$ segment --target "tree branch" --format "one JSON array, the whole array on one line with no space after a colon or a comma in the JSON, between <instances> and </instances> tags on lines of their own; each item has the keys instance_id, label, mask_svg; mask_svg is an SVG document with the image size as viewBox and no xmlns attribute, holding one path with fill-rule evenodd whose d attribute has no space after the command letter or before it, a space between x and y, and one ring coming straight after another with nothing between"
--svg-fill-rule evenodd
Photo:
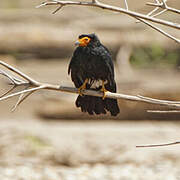
<instances>
[{"instance_id":1,"label":"tree branch","mask_svg":"<svg viewBox=\"0 0 180 180\"><path fill-rule=\"evenodd\" d=\"M16 78L12 75L9 74L4 71L1 71L1 74L5 76L11 81L14 83L11 83L13 87L0 97L0 101L2 101L11 98L15 96L20 96L16 104L13 109L14 110L29 96L34 92L35 92L41 89L57 91L60 91L70 93L78 93L78 88L59 86L61 85L56 85L45 83L39 82L33 79L27 75L23 73L17 69L2 61L0 61L0 65L13 72L25 80L21 80ZM117 93L106 92L106 96L107 98L118 99L122 99L132 101L142 102L152 104L160 105L178 109L180 109L180 102L178 101L172 101L160 100L146 97L138 95L136 96ZM87 95L101 97L103 97L103 92L91 90L84 90L83 89L82 94ZM25 88L23 90L13 93L9 93L17 87L25 84ZM17 81L19 82L17 84L16 80Z\"/></svg>"},{"instance_id":2,"label":"tree branch","mask_svg":"<svg viewBox=\"0 0 180 180\"><path fill-rule=\"evenodd\" d=\"M161 4L159 1L160 0L156 0L156 3L147 3L147 5L155 6L156 8L146 15L140 13L134 12L129 10L127 0L124 0L124 1L126 8L126 9L121 8L119 7L113 6L99 2L98 0L92 0L91 2L75 1L55 0L51 0L44 2L36 7L38 8L44 6L52 5L56 5L60 6L52 13L54 14L59 11L62 7L67 5L86 6L90 6L104 9L117 12L123 13L135 18L149 26L162 34L173 40L178 43L180 43L180 39L178 39L164 31L152 24L147 21L149 21L174 28L180 30L180 24L160 19L154 18L157 16L168 11L179 13L179 10L167 6L166 1L168 0L163 0ZM159 8L163 8L163 10L153 15L152 14L156 12Z\"/></svg>"},{"instance_id":3,"label":"tree branch","mask_svg":"<svg viewBox=\"0 0 180 180\"><path fill-rule=\"evenodd\" d=\"M180 10L170 7L167 5L165 0L164 0L160 3L149 3L151 2L145 3L150 6L159 7L163 9L165 9L174 13L180 14Z\"/></svg>"},{"instance_id":4,"label":"tree branch","mask_svg":"<svg viewBox=\"0 0 180 180\"><path fill-rule=\"evenodd\" d=\"M156 14L154 14L156 12L159 10L160 7L156 7L154 9L147 14L147 16L156 17L164 13L164 12L168 11L166 9L164 9ZM159 0L155 0L156 1L156 3L160 3ZM138 20L137 22L139 22ZM167 1L167 0L164 0ZM154 14L154 15L153 14Z\"/></svg>"},{"instance_id":5,"label":"tree branch","mask_svg":"<svg viewBox=\"0 0 180 180\"><path fill-rule=\"evenodd\" d=\"M149 23L149 22L145 20L140 18L135 18L137 19L145 24L146 24L157 31L161 33L167 37L173 40L178 43L180 43L180 39L178 39L168 33L157 27L151 23Z\"/></svg>"},{"instance_id":6,"label":"tree branch","mask_svg":"<svg viewBox=\"0 0 180 180\"><path fill-rule=\"evenodd\" d=\"M36 7L38 8L43 6L54 5L61 5L65 6L69 5L82 6L90 6L95 7L112 11L117 12L123 13L131 16L136 18L136 17L151 21L156 23L164 25L180 30L180 24L167 21L160 19L154 18L140 13L134 12L129 10L114 6L102 3L101 3L98 1L97 0L92 2L85 2L79 1L81 2L74 1L56 0L52 0L44 2L38 6Z\"/></svg>"}]
</instances>

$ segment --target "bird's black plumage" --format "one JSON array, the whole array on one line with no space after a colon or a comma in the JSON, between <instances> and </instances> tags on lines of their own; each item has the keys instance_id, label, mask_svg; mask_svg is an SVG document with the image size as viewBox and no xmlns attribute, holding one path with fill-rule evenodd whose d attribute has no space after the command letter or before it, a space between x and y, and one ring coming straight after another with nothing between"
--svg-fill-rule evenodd
<instances>
[{"instance_id":1,"label":"bird's black plumage","mask_svg":"<svg viewBox=\"0 0 180 180\"><path fill-rule=\"evenodd\" d=\"M114 68L111 56L107 48L101 44L98 38L95 34L86 34L78 36L80 40L87 37L89 38L89 42L85 45L77 47L74 52L68 68L68 74L71 73L71 78L74 83L76 88L80 88L87 78L88 82L86 85L86 89L100 90L102 88L102 84L97 87L93 87L94 83L97 81L103 80L105 83L105 89L111 92L116 92L116 84L114 78ZM96 97L84 95L83 96L79 95L76 101L76 106L81 108L81 112L87 112L92 115L93 114L105 114L108 110L112 116L116 116L120 111L116 99L112 99L108 98L103 99L100 97Z\"/></svg>"}]
</instances>

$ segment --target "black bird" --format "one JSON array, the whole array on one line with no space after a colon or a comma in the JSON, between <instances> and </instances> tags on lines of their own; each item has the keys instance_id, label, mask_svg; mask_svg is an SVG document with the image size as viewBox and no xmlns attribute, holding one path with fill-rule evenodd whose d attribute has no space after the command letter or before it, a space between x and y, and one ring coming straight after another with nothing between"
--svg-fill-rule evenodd
<instances>
[{"instance_id":1,"label":"black bird","mask_svg":"<svg viewBox=\"0 0 180 180\"><path fill-rule=\"evenodd\" d=\"M68 74L72 73L71 74L71 78L75 85L75 86L79 91L79 95L76 101L76 106L81 108L81 112L87 112L91 115L96 114L105 114L108 110L112 116L116 116L120 111L118 104L116 99L105 98L105 92L108 91L112 92L116 92L116 83L114 79L114 67L112 59L109 50L103 45L95 34L82 34L76 43L77 47L74 52L68 68ZM82 89L90 89L98 91L104 91L104 97L97 97L84 95L80 94Z\"/></svg>"}]
</instances>

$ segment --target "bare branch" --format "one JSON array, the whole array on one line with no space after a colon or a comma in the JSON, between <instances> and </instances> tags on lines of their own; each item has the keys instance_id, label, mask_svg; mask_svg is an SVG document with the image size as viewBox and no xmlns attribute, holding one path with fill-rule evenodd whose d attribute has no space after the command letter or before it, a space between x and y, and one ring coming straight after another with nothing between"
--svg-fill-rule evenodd
<instances>
[{"instance_id":1,"label":"bare branch","mask_svg":"<svg viewBox=\"0 0 180 180\"><path fill-rule=\"evenodd\" d=\"M55 0L51 0L49 1L44 2L38 6L36 7L38 8L43 6L54 5L59 5L59 7L52 13L54 14L58 11L64 6L68 5L85 6L90 6L104 9L112 11L119 12L126 14L135 18L139 20L136 22L139 22L140 21L146 24L150 27L161 33L167 37L173 40L178 43L180 43L180 40L171 35L152 24L147 21L149 21L167 26L180 30L180 24L175 23L167 21L160 19L154 18L161 14L165 13L167 11L172 11L179 12L179 10L177 10L168 6L167 7L166 1L168 0L164 0L161 2L158 1L160 0L154 0L157 2L155 3L148 3L146 4L151 5L157 7L146 15L139 13L131 11L128 9L128 5L127 0L124 0L126 8L126 9L121 8L119 7L113 6L99 2L98 0L92 0L92 2L75 1ZM163 8L163 10L153 15L152 14L156 12L159 8Z\"/></svg>"},{"instance_id":2,"label":"bare branch","mask_svg":"<svg viewBox=\"0 0 180 180\"><path fill-rule=\"evenodd\" d=\"M151 11L146 15L149 16L150 16L154 13L160 8L158 7L157 7Z\"/></svg>"},{"instance_id":3,"label":"bare branch","mask_svg":"<svg viewBox=\"0 0 180 180\"><path fill-rule=\"evenodd\" d=\"M174 13L180 14L180 10L170 7L167 5L165 0L163 0L162 3L149 3L151 2L145 3L150 6L159 7L163 9L165 9Z\"/></svg>"},{"instance_id":4,"label":"bare branch","mask_svg":"<svg viewBox=\"0 0 180 180\"><path fill-rule=\"evenodd\" d=\"M177 142L168 143L160 144L146 145L138 145L135 147L139 148L143 148L156 147L168 146L173 145L180 144L180 141L175 141Z\"/></svg>"},{"instance_id":5,"label":"bare branch","mask_svg":"<svg viewBox=\"0 0 180 180\"><path fill-rule=\"evenodd\" d=\"M17 87L14 86L12 87L6 92L0 96L0 98L4 97L5 96L11 92Z\"/></svg>"},{"instance_id":6,"label":"bare branch","mask_svg":"<svg viewBox=\"0 0 180 180\"><path fill-rule=\"evenodd\" d=\"M19 79L15 77L11 77L11 75L10 75L4 71L2 70L0 70L0 74L6 77L10 80L10 84L16 85L17 83L17 85L22 83L22 80Z\"/></svg>"},{"instance_id":7,"label":"bare branch","mask_svg":"<svg viewBox=\"0 0 180 180\"><path fill-rule=\"evenodd\" d=\"M146 97L139 95L136 96L139 97L145 100L153 101L156 100L158 102L156 103L161 102L161 100L154 99L152 98ZM166 100L163 101L166 105L166 103L171 104L172 103L173 105L175 101L164 101ZM176 101L176 104L180 104L180 101Z\"/></svg>"},{"instance_id":8,"label":"bare branch","mask_svg":"<svg viewBox=\"0 0 180 180\"><path fill-rule=\"evenodd\" d=\"M16 109L19 104L21 103L29 96L34 92L39 90L42 89L57 91L59 91L71 93L78 93L78 89L76 88L71 87L67 87L56 85L45 83L43 83L36 81L20 71L13 67L1 61L0 60L0 65L19 75L21 77L25 77L28 82L26 82L26 87L25 89L18 92L13 93L8 95L8 93L12 91L10 91L1 97L0 100L1 101L5 100L12 97L21 95L18 100L18 101L14 107L13 109ZM178 109L180 109L180 102L178 101L168 101L155 99L142 96L135 96L122 94L116 93L106 92L106 96L107 98L118 99L122 99L131 101L135 101L147 103L160 105ZM99 97L103 97L104 93L99 91L89 90L83 90L81 93L85 95L95 96ZM22 80L21 79L20 83L16 84L16 87L24 85L25 82ZM9 75L6 77L11 77L8 79L14 79L14 77ZM28 94L23 97L23 96L25 93L29 93ZM27 83L28 85L29 89L27 89Z\"/></svg>"},{"instance_id":9,"label":"bare branch","mask_svg":"<svg viewBox=\"0 0 180 180\"><path fill-rule=\"evenodd\" d=\"M81 2L75 1L68 1L62 0L56 1L52 0L50 1L44 2L38 6L36 7L39 7L51 5L61 5L65 6L67 5L84 6L89 6L96 7L112 11L116 12L120 12L131 16L136 18L140 18L154 22L160 24L164 25L180 30L180 24L167 21L160 19L155 18L139 13L135 12L125 9L119 7L113 6L106 4L95 1L97 3L91 2L87 2L79 1Z\"/></svg>"},{"instance_id":10,"label":"bare branch","mask_svg":"<svg viewBox=\"0 0 180 180\"><path fill-rule=\"evenodd\" d=\"M37 84L39 83L25 74L21 72L15 68L11 66L10 66L6 63L2 61L0 61L0 64L5 67L11 71L15 73L21 77L29 82L28 85L29 83L33 84ZM11 79L15 84L17 83L17 86L18 84L16 81L17 80L22 86L22 80L18 79L18 80L15 78L14 77ZM4 73L4 75L7 75L7 76L10 80L11 76L4 72L2 70L0 71ZM25 84L25 81L24 82Z\"/></svg>"},{"instance_id":11,"label":"bare branch","mask_svg":"<svg viewBox=\"0 0 180 180\"><path fill-rule=\"evenodd\" d=\"M166 32L152 24L145 20L140 18L137 18L138 20L146 24L156 30L164 35L169 38L173 40L178 43L180 43L180 39L178 39Z\"/></svg>"},{"instance_id":12,"label":"bare branch","mask_svg":"<svg viewBox=\"0 0 180 180\"><path fill-rule=\"evenodd\" d=\"M153 13L154 13L158 10L159 10L160 7L155 7L155 9L154 9L147 14L147 16L151 16L152 14L152 17L156 17L165 12L166 11L168 10L165 9L158 13L153 15ZM157 0L155 0L157 4L161 3ZM141 21L137 21L137 23L139 22ZM168 0L166 0L166 1L167 1Z\"/></svg>"},{"instance_id":13,"label":"bare branch","mask_svg":"<svg viewBox=\"0 0 180 180\"><path fill-rule=\"evenodd\" d=\"M139 23L137 22L142 22L147 25L154 29L162 34L178 43L180 43L180 39L178 39L168 33L164 31L158 27L157 27L154 25L150 23L146 20L139 18L135 18L139 20L135 22ZM160 7L156 7L156 8L152 10L152 11L147 14L147 16L156 17L166 12L167 10L168 12L168 9L164 9L161 11L153 15L152 14L156 12ZM166 5L163 7L167 7L166 2L168 0L163 0L163 3ZM155 3L159 4L161 3L157 0L155 1L157 2Z\"/></svg>"},{"instance_id":14,"label":"bare branch","mask_svg":"<svg viewBox=\"0 0 180 180\"><path fill-rule=\"evenodd\" d=\"M21 94L33 92L40 89L45 89L44 86L39 86L37 87L25 90L20 91L6 96L1 97L0 100L1 101L8 99L15 96L21 95Z\"/></svg>"},{"instance_id":15,"label":"bare branch","mask_svg":"<svg viewBox=\"0 0 180 180\"><path fill-rule=\"evenodd\" d=\"M21 94L19 97L19 98L17 102L14 106L11 111L14 112L12 111L16 111L15 110L20 103L20 102L22 99L24 95L25 94Z\"/></svg>"},{"instance_id":16,"label":"bare branch","mask_svg":"<svg viewBox=\"0 0 180 180\"><path fill-rule=\"evenodd\" d=\"M18 106L26 99L28 98L26 97L28 97L33 93L37 90L33 91L32 91L27 94L24 96L24 94L22 94L20 95L18 100L14 107L13 107L11 111L13 111L11 112L15 111ZM28 89L28 88L29 87L25 88Z\"/></svg>"},{"instance_id":17,"label":"bare branch","mask_svg":"<svg viewBox=\"0 0 180 180\"><path fill-rule=\"evenodd\" d=\"M129 9L128 6L127 0L124 0L127 11Z\"/></svg>"},{"instance_id":18,"label":"bare branch","mask_svg":"<svg viewBox=\"0 0 180 180\"><path fill-rule=\"evenodd\" d=\"M61 5L51 14L54 14L60 10L63 6Z\"/></svg>"},{"instance_id":19,"label":"bare branch","mask_svg":"<svg viewBox=\"0 0 180 180\"><path fill-rule=\"evenodd\" d=\"M168 9L164 9L158 13L153 15L152 17L156 17L166 12L167 10Z\"/></svg>"},{"instance_id":20,"label":"bare branch","mask_svg":"<svg viewBox=\"0 0 180 180\"><path fill-rule=\"evenodd\" d=\"M166 111L162 110L164 111L158 110L147 110L147 112L152 113L158 113L165 114L169 113L167 114L174 113L172 114L176 113L180 113L180 110L168 110Z\"/></svg>"}]
</instances>

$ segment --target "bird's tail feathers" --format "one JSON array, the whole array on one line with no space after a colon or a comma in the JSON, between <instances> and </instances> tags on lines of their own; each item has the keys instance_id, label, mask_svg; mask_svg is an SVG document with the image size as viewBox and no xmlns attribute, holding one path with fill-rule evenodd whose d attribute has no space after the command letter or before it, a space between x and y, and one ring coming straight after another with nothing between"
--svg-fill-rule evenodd
<instances>
[{"instance_id":1,"label":"bird's tail feathers","mask_svg":"<svg viewBox=\"0 0 180 180\"><path fill-rule=\"evenodd\" d=\"M82 113L83 112L87 112L91 115L95 114L99 115L100 114L106 114L107 110L108 111L110 112L112 116L116 116L120 111L118 104L116 99L111 99L107 98L103 100L101 97L88 96L86 95L81 96L79 95L76 101L76 106L81 108Z\"/></svg>"}]
</instances>

